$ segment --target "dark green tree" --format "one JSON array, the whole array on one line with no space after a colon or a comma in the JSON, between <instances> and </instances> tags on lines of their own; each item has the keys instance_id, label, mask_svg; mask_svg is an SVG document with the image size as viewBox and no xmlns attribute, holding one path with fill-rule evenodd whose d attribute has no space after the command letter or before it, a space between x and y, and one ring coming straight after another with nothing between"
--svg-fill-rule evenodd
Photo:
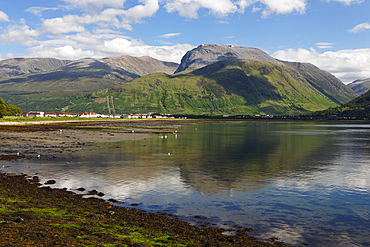
<instances>
[{"instance_id":1,"label":"dark green tree","mask_svg":"<svg viewBox=\"0 0 370 247\"><path fill-rule=\"evenodd\" d=\"M10 104L6 104L2 98L0 98L0 118L2 118L4 116L14 116L21 113L21 109L17 107L14 105Z\"/></svg>"}]
</instances>

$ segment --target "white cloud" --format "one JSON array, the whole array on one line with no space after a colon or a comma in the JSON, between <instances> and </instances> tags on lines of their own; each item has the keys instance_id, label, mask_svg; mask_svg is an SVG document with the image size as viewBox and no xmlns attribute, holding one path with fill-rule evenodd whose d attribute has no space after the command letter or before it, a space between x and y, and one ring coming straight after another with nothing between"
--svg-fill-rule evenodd
<instances>
[{"instance_id":1,"label":"white cloud","mask_svg":"<svg viewBox=\"0 0 370 247\"><path fill-rule=\"evenodd\" d=\"M221 0L217 1L211 0L167 0L165 7L168 12L178 12L182 16L190 18L198 18L198 11L202 8L209 9L210 13L219 17L223 17L229 14L235 13L236 11L244 13L245 9L250 6L253 5L253 8L252 12L262 11L262 15L264 18L272 14L288 14L294 12L305 13L306 9L306 5L307 0L240 0L232 2L231 0ZM262 10L262 8L254 6L253 4L257 4L258 3L263 4L266 8Z\"/></svg>"},{"instance_id":2,"label":"white cloud","mask_svg":"<svg viewBox=\"0 0 370 247\"><path fill-rule=\"evenodd\" d=\"M54 35L61 34L67 34L71 32L85 32L85 26L91 24L106 28L110 27L119 29L122 28L129 30L132 30L131 23L139 23L144 18L153 16L157 12L159 8L158 0L143 0L139 2L145 3L142 5L137 5L127 10L121 9L109 8L104 10L97 14L71 15L67 15L59 18L47 19L43 21L43 30Z\"/></svg>"},{"instance_id":3,"label":"white cloud","mask_svg":"<svg viewBox=\"0 0 370 247\"><path fill-rule=\"evenodd\" d=\"M131 40L120 38L115 39L106 41L101 45L97 47L97 51L101 54L106 54L112 56L118 56L124 54L134 56L142 56L146 55L164 61L168 61L175 62L179 63L181 59L188 50L194 48L194 46L187 44L179 44L171 46L151 46L147 45L140 41L135 40Z\"/></svg>"},{"instance_id":4,"label":"white cloud","mask_svg":"<svg viewBox=\"0 0 370 247\"><path fill-rule=\"evenodd\" d=\"M1 35L0 33L0 41L11 43L19 43L23 44L27 46L33 46L36 42L35 38L41 34L40 32L36 30L30 29L30 27L24 24L22 25L12 25L7 27Z\"/></svg>"},{"instance_id":5,"label":"white cloud","mask_svg":"<svg viewBox=\"0 0 370 247\"><path fill-rule=\"evenodd\" d=\"M68 15L61 18L48 19L44 20L43 25L42 23L43 29L44 31L53 34L66 34L72 32L84 32L85 30L84 26L80 24L83 23L83 19L85 18L82 18L76 15Z\"/></svg>"},{"instance_id":6,"label":"white cloud","mask_svg":"<svg viewBox=\"0 0 370 247\"><path fill-rule=\"evenodd\" d=\"M237 5L229 0L220 0L216 1L212 0L170 0L166 2L165 7L168 12L178 12L182 16L192 18L198 18L198 10L202 8L209 9L212 14L222 17L234 12L238 10Z\"/></svg>"},{"instance_id":7,"label":"white cloud","mask_svg":"<svg viewBox=\"0 0 370 247\"><path fill-rule=\"evenodd\" d=\"M367 29L370 29L370 25L367 21L366 23L364 23L357 25L353 28L350 30L349 31L349 32L356 33L363 31Z\"/></svg>"},{"instance_id":8,"label":"white cloud","mask_svg":"<svg viewBox=\"0 0 370 247\"><path fill-rule=\"evenodd\" d=\"M153 16L158 10L159 9L159 5L158 0L141 0L139 1L145 4L143 5L137 5L125 11L125 16L128 21L136 23L140 22L142 18L149 17Z\"/></svg>"},{"instance_id":9,"label":"white cloud","mask_svg":"<svg viewBox=\"0 0 370 247\"><path fill-rule=\"evenodd\" d=\"M0 21L4 21L9 22L9 18L7 14L2 11L0 11Z\"/></svg>"},{"instance_id":10,"label":"white cloud","mask_svg":"<svg viewBox=\"0 0 370 247\"><path fill-rule=\"evenodd\" d=\"M361 3L365 1L363 0L325 0L326 2L330 2L335 1L333 2L338 2L348 5L357 3Z\"/></svg>"},{"instance_id":11,"label":"white cloud","mask_svg":"<svg viewBox=\"0 0 370 247\"><path fill-rule=\"evenodd\" d=\"M305 13L306 7L306 0L262 0L258 2L260 2L266 5L266 9L262 11L263 18L264 17L266 17L274 13L279 14L288 14L295 11L300 13L301 14Z\"/></svg>"},{"instance_id":12,"label":"white cloud","mask_svg":"<svg viewBox=\"0 0 370 247\"><path fill-rule=\"evenodd\" d=\"M75 7L83 8L91 6L94 6L98 8L103 8L104 6L111 7L122 8L126 0L62 0L65 2Z\"/></svg>"},{"instance_id":13,"label":"white cloud","mask_svg":"<svg viewBox=\"0 0 370 247\"><path fill-rule=\"evenodd\" d=\"M31 7L27 9L24 11L29 12L35 15L41 16L41 15L43 11L52 10L56 10L59 8L54 8L38 7Z\"/></svg>"},{"instance_id":14,"label":"white cloud","mask_svg":"<svg viewBox=\"0 0 370 247\"><path fill-rule=\"evenodd\" d=\"M304 62L308 62L313 64L322 69L331 73L341 80L346 84L358 79L370 78L370 48L362 49L354 49L342 50L334 52L330 51L322 53L317 52L316 50L312 48L308 50L300 48L296 50L290 49L277 51L271 55L278 59L289 61Z\"/></svg>"},{"instance_id":15,"label":"white cloud","mask_svg":"<svg viewBox=\"0 0 370 247\"><path fill-rule=\"evenodd\" d=\"M60 59L78 59L84 57L92 57L94 56L94 52L87 50L83 51L81 48L75 49L71 46L69 45L58 47L47 46L43 45L40 45L35 47L29 48L29 50L31 53L31 57L50 57Z\"/></svg>"},{"instance_id":16,"label":"white cloud","mask_svg":"<svg viewBox=\"0 0 370 247\"><path fill-rule=\"evenodd\" d=\"M318 43L316 43L316 46L321 49L324 49L333 48L334 43L322 42Z\"/></svg>"},{"instance_id":17,"label":"white cloud","mask_svg":"<svg viewBox=\"0 0 370 247\"><path fill-rule=\"evenodd\" d=\"M158 36L160 37L165 38L171 38L172 37L181 35L181 33L170 33L162 35Z\"/></svg>"},{"instance_id":18,"label":"white cloud","mask_svg":"<svg viewBox=\"0 0 370 247\"><path fill-rule=\"evenodd\" d=\"M246 8L253 4L254 2L254 0L241 0L237 3L240 9L239 8L239 12L244 13L245 8Z\"/></svg>"}]
</instances>

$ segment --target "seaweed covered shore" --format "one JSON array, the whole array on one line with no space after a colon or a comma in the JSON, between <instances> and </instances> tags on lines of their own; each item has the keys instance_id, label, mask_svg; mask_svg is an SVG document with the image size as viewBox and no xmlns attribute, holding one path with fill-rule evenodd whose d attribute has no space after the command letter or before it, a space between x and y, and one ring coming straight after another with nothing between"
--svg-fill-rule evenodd
<instances>
[{"instance_id":1,"label":"seaweed covered shore","mask_svg":"<svg viewBox=\"0 0 370 247\"><path fill-rule=\"evenodd\" d=\"M254 238L248 236L249 229L236 226L236 235L232 236L225 234L225 229L212 227L206 228L191 225L173 215L162 213L150 213L130 207L122 207L96 197L86 197L81 194L76 194L66 189L56 189L40 183L40 179L36 176L9 174L2 172L0 167L0 246L287 246L273 238L268 242L258 241ZM0 146L2 150L0 159L16 159L29 158L36 153L42 153L50 158L57 157L59 153L69 152L94 142L118 141L133 138L146 138L151 132L172 131L181 124L185 124L190 122L164 121L102 121L98 122L57 123L5 126L0 126ZM132 136L132 127L137 131ZM15 152L22 149L21 154ZM115 202L113 197L110 201Z\"/></svg>"},{"instance_id":2,"label":"seaweed covered shore","mask_svg":"<svg viewBox=\"0 0 370 247\"><path fill-rule=\"evenodd\" d=\"M134 208L115 206L108 202L94 197L87 198L64 189L53 189L49 187L40 187L39 179L35 176L30 179L23 175L0 174L0 246L286 246L279 242L260 242L246 234L250 229L240 228L235 236L227 236L223 234L224 230L219 228L202 228L194 226L178 219L174 216L161 213L148 213Z\"/></svg>"}]
</instances>

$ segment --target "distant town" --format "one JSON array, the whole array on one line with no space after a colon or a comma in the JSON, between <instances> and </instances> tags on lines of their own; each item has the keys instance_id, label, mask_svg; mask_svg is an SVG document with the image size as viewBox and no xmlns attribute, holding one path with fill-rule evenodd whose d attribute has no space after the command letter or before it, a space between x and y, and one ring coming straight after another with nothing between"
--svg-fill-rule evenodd
<instances>
[{"instance_id":1,"label":"distant town","mask_svg":"<svg viewBox=\"0 0 370 247\"><path fill-rule=\"evenodd\" d=\"M174 116L165 114L154 114L150 113L146 114L124 114L120 115L106 114L101 114L93 112L86 112L74 113L62 112L56 113L52 112L32 111L28 112L25 112L21 113L21 116L26 117L69 117L90 118L129 118L136 119L141 118L141 119L162 118L174 118Z\"/></svg>"}]
</instances>

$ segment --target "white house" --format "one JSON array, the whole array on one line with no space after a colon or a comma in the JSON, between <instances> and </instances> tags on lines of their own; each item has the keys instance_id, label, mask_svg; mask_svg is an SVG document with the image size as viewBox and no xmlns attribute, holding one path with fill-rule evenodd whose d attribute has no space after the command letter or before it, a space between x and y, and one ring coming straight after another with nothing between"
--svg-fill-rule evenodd
<instances>
[{"instance_id":1,"label":"white house","mask_svg":"<svg viewBox=\"0 0 370 247\"><path fill-rule=\"evenodd\" d=\"M33 112L28 112L28 117L44 117L44 112L43 112L31 111Z\"/></svg>"}]
</instances>

